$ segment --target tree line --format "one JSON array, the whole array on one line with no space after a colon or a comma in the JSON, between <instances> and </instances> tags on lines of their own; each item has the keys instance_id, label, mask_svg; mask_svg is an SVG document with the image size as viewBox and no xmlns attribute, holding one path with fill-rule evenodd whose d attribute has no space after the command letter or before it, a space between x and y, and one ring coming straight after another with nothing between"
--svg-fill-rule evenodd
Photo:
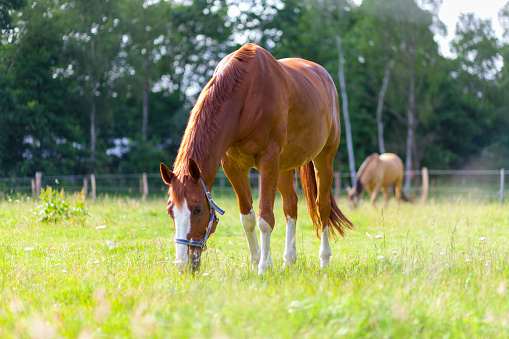
<instances>
[{"instance_id":1,"label":"tree line","mask_svg":"<svg viewBox=\"0 0 509 339\"><path fill-rule=\"evenodd\" d=\"M501 9L498 18L504 29L503 38L496 38L492 22L464 13L459 20L452 45L453 59L441 55L434 37L447 33L438 16L441 0L365 0L358 6L347 0L218 0L196 1L118 0L6 0L0 6L0 176L31 176L41 169L46 174L125 173L157 172L160 161L170 162L174 159L194 101L222 58L246 42L255 42L267 49L277 58L300 57L322 64L333 77L340 94L343 127L342 140L335 165L342 171L353 173L367 155L376 152L393 152L400 155L409 170L427 166L434 169L467 168L509 168L509 63L509 4Z\"/></svg>"}]
</instances>

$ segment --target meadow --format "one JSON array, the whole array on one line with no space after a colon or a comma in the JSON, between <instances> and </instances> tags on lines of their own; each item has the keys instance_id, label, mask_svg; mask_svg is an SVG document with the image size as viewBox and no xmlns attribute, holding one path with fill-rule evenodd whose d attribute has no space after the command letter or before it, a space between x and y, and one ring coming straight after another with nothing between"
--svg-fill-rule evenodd
<instances>
[{"instance_id":1,"label":"meadow","mask_svg":"<svg viewBox=\"0 0 509 339\"><path fill-rule=\"evenodd\" d=\"M343 196L338 204L356 226L347 236L331 242L333 256L329 268L320 271L318 256L320 243L314 233L303 199L299 204L297 264L286 270L281 270L285 230L280 198L276 200L276 224L271 243L274 268L261 277L251 270L246 243L235 198L225 195L213 198L225 210L216 232L210 239L199 272L181 274L174 265L173 224L165 211L166 203L165 194L144 202L126 197L102 197L94 203L87 202L88 216L41 223L35 211L39 201L19 196L6 197L0 200L0 337L5 338L131 338L359 338L508 338L509 331L509 205L457 199L431 201L425 206L416 203L397 205L392 198L387 209L375 208L365 202L358 210L350 210Z\"/></svg>"}]
</instances>

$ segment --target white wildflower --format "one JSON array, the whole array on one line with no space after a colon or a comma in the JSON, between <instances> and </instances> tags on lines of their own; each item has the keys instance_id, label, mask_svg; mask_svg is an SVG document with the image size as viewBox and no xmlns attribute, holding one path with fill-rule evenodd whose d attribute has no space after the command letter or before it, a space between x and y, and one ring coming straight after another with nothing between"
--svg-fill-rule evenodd
<instances>
[{"instance_id":1,"label":"white wildflower","mask_svg":"<svg viewBox=\"0 0 509 339\"><path fill-rule=\"evenodd\" d=\"M97 264L101 262L99 260L95 260L94 263Z\"/></svg>"},{"instance_id":2,"label":"white wildflower","mask_svg":"<svg viewBox=\"0 0 509 339\"><path fill-rule=\"evenodd\" d=\"M106 241L106 242L110 250L114 249L116 246L114 242L109 240Z\"/></svg>"},{"instance_id":3,"label":"white wildflower","mask_svg":"<svg viewBox=\"0 0 509 339\"><path fill-rule=\"evenodd\" d=\"M106 227L106 225L100 225L95 228L97 229L105 229Z\"/></svg>"},{"instance_id":4,"label":"white wildflower","mask_svg":"<svg viewBox=\"0 0 509 339\"><path fill-rule=\"evenodd\" d=\"M378 256L377 259L379 260L384 259L384 256Z\"/></svg>"},{"instance_id":5,"label":"white wildflower","mask_svg":"<svg viewBox=\"0 0 509 339\"><path fill-rule=\"evenodd\" d=\"M377 235L376 234L375 239L380 239L384 237L381 235Z\"/></svg>"},{"instance_id":6,"label":"white wildflower","mask_svg":"<svg viewBox=\"0 0 509 339\"><path fill-rule=\"evenodd\" d=\"M27 251L32 251L35 249L32 247L27 247L23 250L25 251L29 252Z\"/></svg>"},{"instance_id":7,"label":"white wildflower","mask_svg":"<svg viewBox=\"0 0 509 339\"><path fill-rule=\"evenodd\" d=\"M481 237L480 236L479 241L484 241L487 239L485 237Z\"/></svg>"},{"instance_id":8,"label":"white wildflower","mask_svg":"<svg viewBox=\"0 0 509 339\"><path fill-rule=\"evenodd\" d=\"M470 262L470 259L465 259L465 262Z\"/></svg>"}]
</instances>

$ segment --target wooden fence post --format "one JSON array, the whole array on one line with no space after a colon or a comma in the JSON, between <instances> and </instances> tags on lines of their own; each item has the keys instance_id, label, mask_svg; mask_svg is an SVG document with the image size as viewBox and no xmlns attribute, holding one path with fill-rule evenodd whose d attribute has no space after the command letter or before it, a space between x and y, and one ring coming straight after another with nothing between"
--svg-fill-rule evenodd
<instances>
[{"instance_id":1,"label":"wooden fence post","mask_svg":"<svg viewBox=\"0 0 509 339\"><path fill-rule=\"evenodd\" d=\"M504 197L504 185L505 171L503 167L500 171L500 204L503 205Z\"/></svg>"},{"instance_id":2,"label":"wooden fence post","mask_svg":"<svg viewBox=\"0 0 509 339\"><path fill-rule=\"evenodd\" d=\"M37 197L39 197L41 193L42 172L36 172L35 180L36 196Z\"/></svg>"},{"instance_id":3,"label":"wooden fence post","mask_svg":"<svg viewBox=\"0 0 509 339\"><path fill-rule=\"evenodd\" d=\"M83 180L83 184L82 193L83 197L86 198L88 190L88 179L85 177Z\"/></svg>"},{"instance_id":4,"label":"wooden fence post","mask_svg":"<svg viewBox=\"0 0 509 339\"><path fill-rule=\"evenodd\" d=\"M295 170L295 175L293 180L293 184L294 190L296 193L300 193L300 190L298 181L300 177L297 170Z\"/></svg>"},{"instance_id":5,"label":"wooden fence post","mask_svg":"<svg viewBox=\"0 0 509 339\"><path fill-rule=\"evenodd\" d=\"M221 177L220 180L220 189L219 187L220 195L222 196L224 192L225 188L225 178Z\"/></svg>"},{"instance_id":6,"label":"wooden fence post","mask_svg":"<svg viewBox=\"0 0 509 339\"><path fill-rule=\"evenodd\" d=\"M341 182L341 177L340 172L335 172L334 175L334 196L338 199L340 198Z\"/></svg>"},{"instance_id":7,"label":"wooden fence post","mask_svg":"<svg viewBox=\"0 0 509 339\"><path fill-rule=\"evenodd\" d=\"M93 172L90 176L91 182L91 192L92 202L95 202L96 196L96 184L95 175Z\"/></svg>"},{"instance_id":8,"label":"wooden fence post","mask_svg":"<svg viewBox=\"0 0 509 339\"><path fill-rule=\"evenodd\" d=\"M428 194L429 186L429 178L428 171L427 167L423 167L421 171L422 181L421 204L426 204Z\"/></svg>"},{"instance_id":9,"label":"wooden fence post","mask_svg":"<svg viewBox=\"0 0 509 339\"><path fill-rule=\"evenodd\" d=\"M31 187L32 197L35 198L36 196L35 180L33 179L31 179Z\"/></svg>"},{"instance_id":10,"label":"wooden fence post","mask_svg":"<svg viewBox=\"0 0 509 339\"><path fill-rule=\"evenodd\" d=\"M147 197L149 191L148 186L147 178L147 174L144 172L142 175L142 201L145 201Z\"/></svg>"},{"instance_id":11,"label":"wooden fence post","mask_svg":"<svg viewBox=\"0 0 509 339\"><path fill-rule=\"evenodd\" d=\"M261 176L259 172L258 173L258 193L260 198L261 194L261 186L262 188L261 181Z\"/></svg>"}]
</instances>

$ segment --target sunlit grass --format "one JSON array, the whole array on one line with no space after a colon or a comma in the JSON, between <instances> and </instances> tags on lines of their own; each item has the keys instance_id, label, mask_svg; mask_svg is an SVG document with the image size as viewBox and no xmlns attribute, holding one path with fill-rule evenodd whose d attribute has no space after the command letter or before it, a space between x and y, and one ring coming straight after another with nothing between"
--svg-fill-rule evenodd
<instances>
[{"instance_id":1,"label":"sunlit grass","mask_svg":"<svg viewBox=\"0 0 509 339\"><path fill-rule=\"evenodd\" d=\"M281 270L285 231L280 199L276 201L276 224L271 243L274 267L267 275L259 276L250 269L247 248L235 198L216 197L218 205L227 211L210 240L199 273L181 275L174 266L173 226L165 211L165 197L143 203L134 199L111 197L87 204L91 215L81 220L41 224L33 213L36 203L23 197L0 200L0 337L184 337L272 337L285 338L308 337L316 338L347 337L478 337L503 338L509 336L509 207L496 204L437 201L427 205L391 203L386 211L364 204L358 210L349 210L343 198L339 204L356 227L347 237L331 243L333 255L330 268L319 270L319 240L315 237L304 203L300 203L297 238L298 262L288 270Z\"/></svg>"}]
</instances>

